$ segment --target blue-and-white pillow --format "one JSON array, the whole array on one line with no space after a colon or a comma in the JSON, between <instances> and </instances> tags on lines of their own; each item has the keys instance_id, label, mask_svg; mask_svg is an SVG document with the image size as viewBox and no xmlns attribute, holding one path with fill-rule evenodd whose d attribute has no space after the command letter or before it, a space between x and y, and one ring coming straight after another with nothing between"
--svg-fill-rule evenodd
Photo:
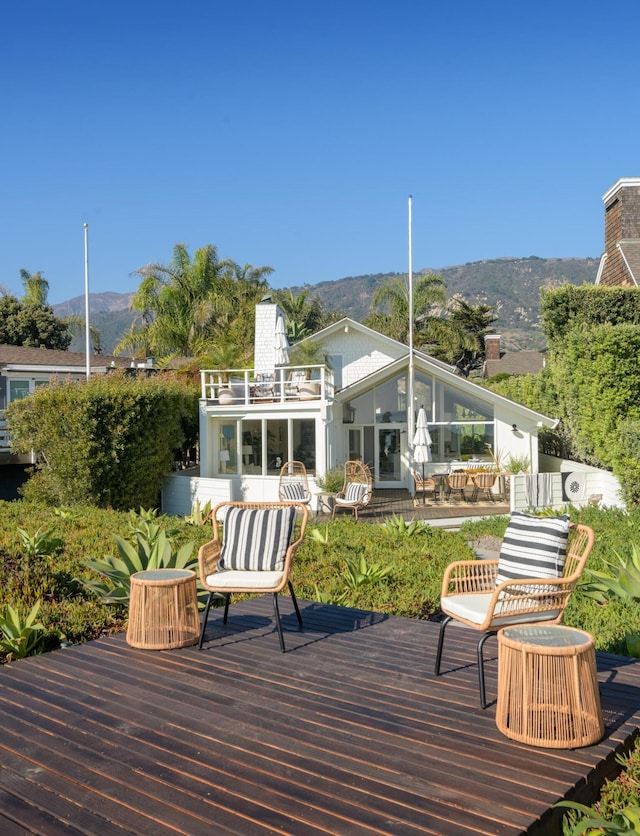
<instances>
[{"instance_id":1,"label":"blue-and-white pillow","mask_svg":"<svg viewBox=\"0 0 640 836\"><path fill-rule=\"evenodd\" d=\"M537 517L518 512L513 512L504 537L499 557L496 585L506 581L533 578L557 578L562 576L566 555L569 526L569 515L562 515L558 517Z\"/></svg>"},{"instance_id":2,"label":"blue-and-white pillow","mask_svg":"<svg viewBox=\"0 0 640 836\"><path fill-rule=\"evenodd\" d=\"M281 495L283 499L290 501L302 501L306 500L306 494L304 486L301 482L292 482L281 486Z\"/></svg>"},{"instance_id":3,"label":"blue-and-white pillow","mask_svg":"<svg viewBox=\"0 0 640 836\"><path fill-rule=\"evenodd\" d=\"M296 518L296 507L292 505L279 508L257 509L229 507L224 518L224 540L218 563L219 570L271 571L281 571L284 567L286 552L290 542Z\"/></svg>"},{"instance_id":4,"label":"blue-and-white pillow","mask_svg":"<svg viewBox=\"0 0 640 836\"><path fill-rule=\"evenodd\" d=\"M362 500L368 489L367 484L359 483L349 483L345 493L345 501L350 502L359 502Z\"/></svg>"}]
</instances>

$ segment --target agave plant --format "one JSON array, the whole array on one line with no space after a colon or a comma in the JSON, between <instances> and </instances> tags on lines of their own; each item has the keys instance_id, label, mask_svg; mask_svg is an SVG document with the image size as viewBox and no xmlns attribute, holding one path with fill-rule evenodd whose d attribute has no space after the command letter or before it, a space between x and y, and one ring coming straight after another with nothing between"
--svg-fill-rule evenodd
<instances>
[{"instance_id":1,"label":"agave plant","mask_svg":"<svg viewBox=\"0 0 640 836\"><path fill-rule=\"evenodd\" d=\"M417 533L422 527L415 519L407 523L402 515L396 515L394 512L391 517L386 520L381 527L387 532L391 534L399 534L403 536L411 536Z\"/></svg>"},{"instance_id":2,"label":"agave plant","mask_svg":"<svg viewBox=\"0 0 640 836\"><path fill-rule=\"evenodd\" d=\"M41 604L39 599L33 606L24 620L20 613L9 604L5 605L0 621L0 649L6 653L9 659L18 659L37 654L42 651L42 643L44 636L44 626L36 620Z\"/></svg>"},{"instance_id":3,"label":"agave plant","mask_svg":"<svg viewBox=\"0 0 640 836\"><path fill-rule=\"evenodd\" d=\"M348 589L354 591L363 585L375 583L385 578L392 570L392 565L383 566L378 563L367 564L365 557L362 554L359 559L350 560L345 563L346 573L342 577L343 584Z\"/></svg>"},{"instance_id":4,"label":"agave plant","mask_svg":"<svg viewBox=\"0 0 640 836\"><path fill-rule=\"evenodd\" d=\"M177 552L173 550L171 542L164 529L153 527L152 537L148 538L138 534L134 544L118 536L114 536L118 552L118 556L107 556L103 559L94 559L84 563L87 567L101 575L106 580L100 581L83 581L84 585L98 595L104 603L128 604L130 597L130 576L136 572L164 568L193 569L198 558L194 553L194 543L190 542L182 546Z\"/></svg>"},{"instance_id":5,"label":"agave plant","mask_svg":"<svg viewBox=\"0 0 640 836\"><path fill-rule=\"evenodd\" d=\"M62 539L53 536L53 528L42 532L39 528L34 535L29 535L24 529L18 528L17 530L22 542L23 549L29 558L35 558L50 555L60 550L64 544Z\"/></svg>"},{"instance_id":6,"label":"agave plant","mask_svg":"<svg viewBox=\"0 0 640 836\"><path fill-rule=\"evenodd\" d=\"M579 588L581 592L603 604L611 597L640 601L640 544L631 544L628 552L624 554L614 552L615 560L604 560L605 570L585 569L585 578L580 584Z\"/></svg>"},{"instance_id":7,"label":"agave plant","mask_svg":"<svg viewBox=\"0 0 640 836\"><path fill-rule=\"evenodd\" d=\"M574 802L562 801L557 803L554 807L565 807L575 810L584 816L575 823L568 826L568 833L572 836L594 832L608 836L617 836L617 834L640 833L640 806L629 806L614 814L611 819L606 819L599 815L596 809Z\"/></svg>"}]
</instances>

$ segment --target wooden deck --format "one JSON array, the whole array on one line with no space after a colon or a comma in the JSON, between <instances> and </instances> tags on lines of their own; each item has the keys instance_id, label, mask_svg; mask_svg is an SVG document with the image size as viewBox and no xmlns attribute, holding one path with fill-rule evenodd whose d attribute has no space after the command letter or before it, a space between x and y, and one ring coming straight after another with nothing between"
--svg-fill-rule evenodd
<instances>
[{"instance_id":1,"label":"wooden deck","mask_svg":"<svg viewBox=\"0 0 640 836\"><path fill-rule=\"evenodd\" d=\"M510 514L510 501L497 499L493 502L489 500L465 501L458 499L447 501L439 499L435 503L431 498L424 503L420 500L414 501L407 490L399 489L375 489L371 503L359 512L359 519L368 522L382 522L393 514L401 515L407 520L415 520L435 521L446 524L446 520L454 521L463 518ZM317 516L319 520L331 518L329 514L320 512ZM340 510L335 518L350 515L350 511Z\"/></svg>"},{"instance_id":2,"label":"wooden deck","mask_svg":"<svg viewBox=\"0 0 640 836\"><path fill-rule=\"evenodd\" d=\"M205 647L157 652L131 649L120 635L17 662L0 670L0 833L11 834L238 834L242 836L348 834L554 834L557 830L548 808L565 795L589 801L590 788L612 771L614 757L636 734L640 710L640 663L605 655L597 657L606 729L603 742L580 750L544 750L513 743L496 731L495 706L479 709L474 632L451 625L440 678L432 675L438 624L301 601L305 630L298 634L288 598L281 600L287 652L280 653L268 596L232 605L228 627L223 629L219 610L212 612ZM496 695L496 642L486 645L488 697Z\"/></svg>"}]
</instances>

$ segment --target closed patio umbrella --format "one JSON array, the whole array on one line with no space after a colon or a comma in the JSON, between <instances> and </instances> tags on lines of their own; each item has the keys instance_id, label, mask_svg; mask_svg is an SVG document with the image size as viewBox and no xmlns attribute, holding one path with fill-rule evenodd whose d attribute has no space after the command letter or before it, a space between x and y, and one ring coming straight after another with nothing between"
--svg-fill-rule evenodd
<instances>
[{"instance_id":1,"label":"closed patio umbrella","mask_svg":"<svg viewBox=\"0 0 640 836\"><path fill-rule=\"evenodd\" d=\"M416 424L416 429L413 440L413 459L415 463L422 464L422 478L424 483L424 463L432 460L430 448L432 442L427 425L427 418L425 409L422 406L418 412ZM423 504L426 504L425 492L423 489Z\"/></svg>"},{"instance_id":2,"label":"closed patio umbrella","mask_svg":"<svg viewBox=\"0 0 640 836\"><path fill-rule=\"evenodd\" d=\"M275 336L275 361L276 365L286 365L289 361L288 351L289 345L286 335L284 320L282 315L278 315L276 323Z\"/></svg>"}]
</instances>

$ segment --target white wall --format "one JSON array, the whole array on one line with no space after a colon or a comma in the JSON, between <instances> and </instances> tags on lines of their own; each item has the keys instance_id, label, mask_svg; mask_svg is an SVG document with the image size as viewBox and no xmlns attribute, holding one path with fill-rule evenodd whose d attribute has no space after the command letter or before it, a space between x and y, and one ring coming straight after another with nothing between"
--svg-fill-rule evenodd
<instances>
[{"instance_id":1,"label":"white wall","mask_svg":"<svg viewBox=\"0 0 640 836\"><path fill-rule=\"evenodd\" d=\"M219 502L231 499L231 481L224 479L208 479L203 477L195 476L186 471L169 475L164 481L162 490L161 509L163 514L182 516L190 515L196 499L203 505L209 500L212 506Z\"/></svg>"},{"instance_id":2,"label":"white wall","mask_svg":"<svg viewBox=\"0 0 640 836\"><path fill-rule=\"evenodd\" d=\"M551 477L551 502L544 507L559 509L569 504L563 496L562 484L564 473L574 472L584 474L585 482L584 499L570 502L577 507L582 507L588 505L590 496L602 495L602 499L599 503L600 507L614 507L624 509L625 504L621 497L620 483L612 473L568 460L563 460L548 456L541 456L541 472L550 473ZM517 510L524 511L529 507L526 498L526 478L524 474L511 476L511 487L510 496L511 510Z\"/></svg>"},{"instance_id":3,"label":"white wall","mask_svg":"<svg viewBox=\"0 0 640 836\"><path fill-rule=\"evenodd\" d=\"M363 334L349 326L345 326L346 330L333 334L326 342L326 349L329 354L342 355L343 360L342 383L343 388L354 383L406 354L406 350L399 346L396 352L390 351L386 345L383 349L382 340L379 346L375 347L375 341L370 334Z\"/></svg>"}]
</instances>

